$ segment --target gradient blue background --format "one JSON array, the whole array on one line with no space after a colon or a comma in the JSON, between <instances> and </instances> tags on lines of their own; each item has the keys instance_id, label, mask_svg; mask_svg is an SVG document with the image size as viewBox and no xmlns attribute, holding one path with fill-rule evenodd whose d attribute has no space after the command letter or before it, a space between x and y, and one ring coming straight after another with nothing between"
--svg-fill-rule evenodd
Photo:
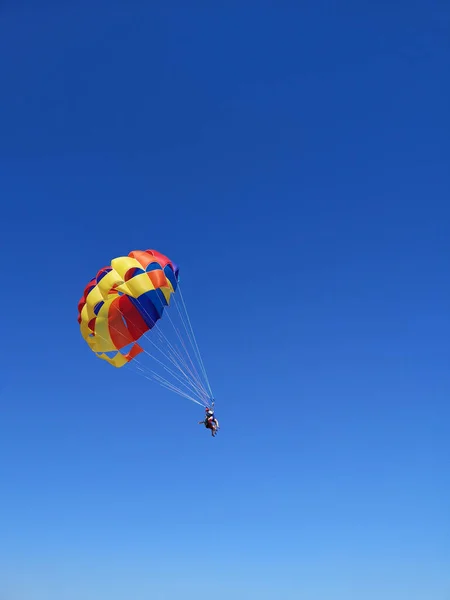
<instances>
[{"instance_id":1,"label":"gradient blue background","mask_svg":"<svg viewBox=\"0 0 450 600\"><path fill-rule=\"evenodd\" d=\"M0 6L0 140L1 248L3 257L0 452L0 600L446 600L450 599L449 350L450 95L449 4L441 1L397 2L188 2L7 1ZM87 281L113 257L147 246L157 248L181 265L185 294L216 397L222 431L215 441L197 425L202 409L144 380L111 368L91 355L78 331L76 304Z\"/></svg>"}]
</instances>

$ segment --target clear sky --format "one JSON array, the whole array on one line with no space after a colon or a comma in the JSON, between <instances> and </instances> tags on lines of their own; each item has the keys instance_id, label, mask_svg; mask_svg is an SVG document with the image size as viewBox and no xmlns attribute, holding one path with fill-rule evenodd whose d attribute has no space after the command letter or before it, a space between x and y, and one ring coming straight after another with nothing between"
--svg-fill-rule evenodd
<instances>
[{"instance_id":1,"label":"clear sky","mask_svg":"<svg viewBox=\"0 0 450 600\"><path fill-rule=\"evenodd\" d=\"M174 2L5 0L0 5L0 240L3 260L0 449L0 600L448 600L450 596L449 353L450 93L449 3L444 1L392 2L254 1ZM217 401L221 432L214 440L198 424L202 409L148 381L102 363L89 351L78 330L77 302L87 281L114 256L154 247L180 264L184 292Z\"/></svg>"}]
</instances>

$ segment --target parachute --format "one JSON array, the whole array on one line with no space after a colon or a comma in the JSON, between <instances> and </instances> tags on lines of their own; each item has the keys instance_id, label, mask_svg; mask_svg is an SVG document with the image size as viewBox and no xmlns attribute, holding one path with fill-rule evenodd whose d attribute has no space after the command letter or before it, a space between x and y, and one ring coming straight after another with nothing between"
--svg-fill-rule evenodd
<instances>
[{"instance_id":1,"label":"parachute","mask_svg":"<svg viewBox=\"0 0 450 600\"><path fill-rule=\"evenodd\" d=\"M110 265L100 269L95 277L89 281L78 304L78 320L82 336L96 356L117 368L126 367L176 393L206 407L214 405L212 391L186 306L180 287L178 266L165 256L155 250L135 250L124 256L113 259Z\"/></svg>"}]
</instances>

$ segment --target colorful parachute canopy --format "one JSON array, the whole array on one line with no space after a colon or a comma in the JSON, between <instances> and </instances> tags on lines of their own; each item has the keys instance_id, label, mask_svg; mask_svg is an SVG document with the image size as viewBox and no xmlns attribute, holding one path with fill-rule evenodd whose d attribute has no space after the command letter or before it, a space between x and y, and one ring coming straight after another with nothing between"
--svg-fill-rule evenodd
<instances>
[{"instance_id":1,"label":"colorful parachute canopy","mask_svg":"<svg viewBox=\"0 0 450 600\"><path fill-rule=\"evenodd\" d=\"M88 283L78 304L80 330L83 337L91 349L98 357L107 361L116 367L122 367L144 351L137 341L161 319L165 307L169 305L172 295L177 290L179 269L169 258L154 250L136 251L124 256L113 259L110 266L103 267L92 280Z\"/></svg>"}]
</instances>

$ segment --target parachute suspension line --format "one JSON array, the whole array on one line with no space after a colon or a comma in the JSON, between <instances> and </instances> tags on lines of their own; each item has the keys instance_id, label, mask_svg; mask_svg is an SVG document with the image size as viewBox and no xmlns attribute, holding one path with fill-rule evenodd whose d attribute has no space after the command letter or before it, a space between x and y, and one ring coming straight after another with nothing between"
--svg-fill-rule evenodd
<instances>
[{"instance_id":1,"label":"parachute suspension line","mask_svg":"<svg viewBox=\"0 0 450 600\"><path fill-rule=\"evenodd\" d=\"M188 389L192 393L198 395L199 399L203 399L202 397L196 389L189 389L188 385L194 386L188 380L187 384L177 376L177 373L171 369L151 353L144 349L143 348L144 353L162 366L164 370L165 370L175 379L182 385ZM135 358L132 362L136 362Z\"/></svg>"},{"instance_id":2,"label":"parachute suspension line","mask_svg":"<svg viewBox=\"0 0 450 600\"><path fill-rule=\"evenodd\" d=\"M205 392L206 396L208 396L207 391L204 386L200 376L194 364L184 341L181 335L179 330L174 323L172 319L168 310L167 311L167 317L171 324L190 362L195 372L197 380ZM175 299L174 302L175 304Z\"/></svg>"},{"instance_id":3,"label":"parachute suspension line","mask_svg":"<svg viewBox=\"0 0 450 600\"><path fill-rule=\"evenodd\" d=\"M183 365L200 387L208 405L213 401L212 391L193 331L192 325L183 299L183 304L186 315L189 321L189 328L187 327L185 318L183 316L176 301L176 292L169 299L173 299L189 341L194 351L194 355L198 362L206 384L203 383L179 330L173 321L168 310L170 306L165 307L160 297L158 296L161 305L162 311L166 311L167 319L171 324L178 338L181 343L182 349L174 347L161 330L160 327L161 319L155 322L148 313L144 306L137 300L143 311L154 325L155 330L162 336L172 350L176 357ZM187 377L179 365L170 353L164 352L149 338L147 334L143 334L159 351L163 353L168 360ZM195 372L195 375L188 366L182 354L183 349ZM192 334L190 334L189 329L191 330Z\"/></svg>"},{"instance_id":4,"label":"parachute suspension line","mask_svg":"<svg viewBox=\"0 0 450 600\"><path fill-rule=\"evenodd\" d=\"M187 337L190 343L194 353L194 355L200 366L203 376L205 378L205 382L206 384L206 379L204 369L202 368L201 361L196 350L190 333L187 326L185 318L183 316L182 312L181 312L177 302L175 298L174 300L174 305L175 305L179 315L181 321L186 332ZM186 352L188 352L187 349Z\"/></svg>"},{"instance_id":5,"label":"parachute suspension line","mask_svg":"<svg viewBox=\"0 0 450 600\"><path fill-rule=\"evenodd\" d=\"M214 406L214 397L207 373L200 351L187 308L186 304L184 300L180 284L178 282L178 289L182 302L184 313L180 308L178 301L178 294L174 294L174 304L178 313L181 322L186 333L187 340L189 340L193 353L193 355L196 359L200 368L200 370L203 376L203 384L208 391L207 393L209 402L208 403L209 406ZM185 347L186 353L190 355L188 350Z\"/></svg>"},{"instance_id":6,"label":"parachute suspension line","mask_svg":"<svg viewBox=\"0 0 450 600\"><path fill-rule=\"evenodd\" d=\"M153 325L153 330L157 332L162 346L162 341L165 341L171 352L155 343L148 333L144 333L143 337L175 367L191 387L194 394L202 401L202 405L210 405L210 398L208 392L200 377L182 337L170 316L168 309L166 314L177 336L181 342L182 349L175 347L168 339L160 327L162 318L155 322L141 302L137 299L138 304ZM183 348L195 372L195 375L188 365L182 353ZM169 373L179 381L174 372L160 361L158 361ZM158 297L161 303L161 307L164 312L165 308L160 297ZM150 357L155 358L153 355L144 350ZM120 314L124 317L123 313L119 310ZM188 370L188 376L184 369Z\"/></svg>"},{"instance_id":7,"label":"parachute suspension line","mask_svg":"<svg viewBox=\"0 0 450 600\"><path fill-rule=\"evenodd\" d=\"M191 386L191 393L198 395L202 399L207 398L207 394L202 387L199 387L196 382L189 378L177 362L171 358L169 354L167 354L152 341L148 336L144 334L144 336L158 351L162 353L179 372L185 378L187 383L183 382L172 369L165 364L155 356L149 352L145 349L143 349L144 353L153 359L157 362L168 372L176 379L186 387Z\"/></svg>"},{"instance_id":8,"label":"parachute suspension line","mask_svg":"<svg viewBox=\"0 0 450 600\"><path fill-rule=\"evenodd\" d=\"M157 382L164 387L200 405L204 406L205 405L196 399L191 395L175 385L171 382L152 370L140 363L137 365L135 365L136 370L147 379ZM132 361L136 363L136 360Z\"/></svg>"},{"instance_id":9,"label":"parachute suspension line","mask_svg":"<svg viewBox=\"0 0 450 600\"><path fill-rule=\"evenodd\" d=\"M195 375L192 371L188 365L185 359L181 354L178 349L176 349L166 338L166 342L169 348L169 349L182 364L192 377L196 381L198 385L204 392L207 395L206 389L205 389L197 372L194 365ZM160 337L160 341L161 340L165 339L160 329L156 328L157 333ZM170 355L170 352L167 354ZM189 361L192 363L192 360Z\"/></svg>"},{"instance_id":10,"label":"parachute suspension line","mask_svg":"<svg viewBox=\"0 0 450 600\"><path fill-rule=\"evenodd\" d=\"M184 318L181 310L176 302L177 310L178 310L185 329L194 351L195 352L207 386L209 391L211 400L213 401L213 395L206 370L200 351L195 335L184 298L182 292L181 287L179 290L183 308L186 319Z\"/></svg>"},{"instance_id":11,"label":"parachute suspension line","mask_svg":"<svg viewBox=\"0 0 450 600\"><path fill-rule=\"evenodd\" d=\"M193 362L188 350L186 347L185 343L180 333L178 328L176 327L171 318L169 312L167 312L167 316L173 327L190 362L193 370L194 370L196 379L201 383L202 387L203 385L201 382L201 378L194 363Z\"/></svg>"},{"instance_id":12,"label":"parachute suspension line","mask_svg":"<svg viewBox=\"0 0 450 600\"><path fill-rule=\"evenodd\" d=\"M198 379L194 377L188 366L183 358L166 338L161 335L161 331L157 330L155 325L155 329L158 335L162 346L165 340L169 350L164 350L161 348L149 338L147 334L143 335L164 357L168 359L171 364L181 372L192 385L194 385L201 394L207 395L206 392ZM180 367L180 364L184 367L187 372L192 376L192 380L190 380ZM179 365L176 360L180 363Z\"/></svg>"},{"instance_id":13,"label":"parachute suspension line","mask_svg":"<svg viewBox=\"0 0 450 600\"><path fill-rule=\"evenodd\" d=\"M142 363L134 359L131 364L139 373L145 375L147 379L153 380L168 388L182 396L186 397L195 402L201 404L191 396L192 392L189 387L187 392L149 368ZM175 377L184 387L187 387L183 382Z\"/></svg>"},{"instance_id":14,"label":"parachute suspension line","mask_svg":"<svg viewBox=\"0 0 450 600\"><path fill-rule=\"evenodd\" d=\"M151 381L155 381L165 388L178 394L179 395L188 399L199 405L205 406L197 400L191 396L185 393L181 390L163 378L160 378L156 373L152 372L150 373L154 376L148 376L143 370L138 367L136 367L138 374Z\"/></svg>"},{"instance_id":15,"label":"parachute suspension line","mask_svg":"<svg viewBox=\"0 0 450 600\"><path fill-rule=\"evenodd\" d=\"M185 393L174 385L171 382L160 376L156 373L152 372L155 377L155 380L159 382L162 386L183 396L202 406L205 406L205 404L197 400L191 396Z\"/></svg>"},{"instance_id":16,"label":"parachute suspension line","mask_svg":"<svg viewBox=\"0 0 450 600\"><path fill-rule=\"evenodd\" d=\"M179 292L183 307L192 336L194 342L198 357L200 365L204 375L206 383L210 393L211 400L213 401L214 398L209 380L203 360L200 351L196 338L192 325L184 298L182 292L181 288L182 287L178 286Z\"/></svg>"},{"instance_id":17,"label":"parachute suspension line","mask_svg":"<svg viewBox=\"0 0 450 600\"><path fill-rule=\"evenodd\" d=\"M133 366L136 373L142 375L147 379L155 381L164 387L202 406L206 406L205 400L201 403L183 390L153 371L148 368L145 368L136 358L128 364ZM168 367L164 363L144 349L143 352L149 356L157 362L175 378L179 383L185 387L192 393L196 394L195 390L191 391L183 381L177 377L176 373ZM110 340L96 333L95 335L107 342ZM116 327L111 326L112 329L119 333L121 333ZM150 373L151 377L147 375L146 372ZM200 397L200 401L204 399Z\"/></svg>"},{"instance_id":18,"label":"parachute suspension line","mask_svg":"<svg viewBox=\"0 0 450 600\"><path fill-rule=\"evenodd\" d=\"M189 368L179 349L175 348L158 326L160 323L161 319L156 322L152 319L148 312L138 299L137 300L140 306L147 316L154 328L163 339L172 351L172 353L165 351L161 348L151 339L147 333L144 333L144 337L160 352L168 359L175 368L177 368L190 384L192 386L196 388L202 399L208 399L208 393L201 381L198 375L196 377ZM177 330L167 310L167 315L175 331L177 332ZM189 372L191 376L190 378L180 365L180 362ZM192 360L187 350L185 350L188 358L193 365ZM160 298L161 305L164 311L164 307ZM183 345L182 337L180 339ZM171 355L174 354L175 358Z\"/></svg>"},{"instance_id":19,"label":"parachute suspension line","mask_svg":"<svg viewBox=\"0 0 450 600\"><path fill-rule=\"evenodd\" d=\"M188 385L192 387L191 393L198 394L202 400L207 397L207 393L203 388L196 385L195 381L191 380L177 363L156 344L154 342L145 332L144 337L166 358L172 363L175 368L184 376L186 380ZM173 371L166 365L156 357L150 353L146 349L142 349L146 354L155 360L167 371L181 383L186 384L179 379L174 371ZM119 309L118 313L120 313L124 319L125 315Z\"/></svg>"}]
</instances>

